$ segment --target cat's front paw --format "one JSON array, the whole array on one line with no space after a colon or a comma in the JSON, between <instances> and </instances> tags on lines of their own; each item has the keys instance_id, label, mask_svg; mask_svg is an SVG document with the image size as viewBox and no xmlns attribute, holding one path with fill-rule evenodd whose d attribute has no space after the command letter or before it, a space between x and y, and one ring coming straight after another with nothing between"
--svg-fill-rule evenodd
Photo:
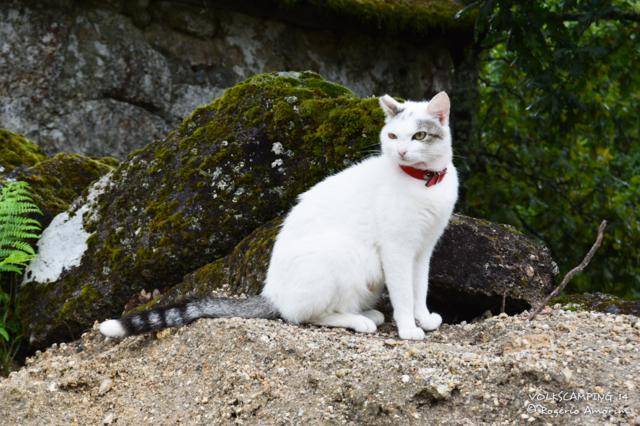
<instances>
[{"instance_id":1,"label":"cat's front paw","mask_svg":"<svg viewBox=\"0 0 640 426\"><path fill-rule=\"evenodd\" d=\"M421 340L425 338L425 334L423 330L418 327L415 326L411 327L398 328L398 332L401 339L412 340Z\"/></svg>"},{"instance_id":2,"label":"cat's front paw","mask_svg":"<svg viewBox=\"0 0 640 426\"><path fill-rule=\"evenodd\" d=\"M421 328L426 331L431 331L436 330L440 326L442 322L442 318L439 314L435 313L430 313L416 318Z\"/></svg>"},{"instance_id":3,"label":"cat's front paw","mask_svg":"<svg viewBox=\"0 0 640 426\"><path fill-rule=\"evenodd\" d=\"M358 316L354 321L352 327L354 331L361 333L372 333L376 331L377 327L375 323L370 319L364 316Z\"/></svg>"},{"instance_id":4,"label":"cat's front paw","mask_svg":"<svg viewBox=\"0 0 640 426\"><path fill-rule=\"evenodd\" d=\"M384 323L384 316L380 311L374 310L367 310L369 311L364 311L362 314L373 321L374 322L376 326L378 326Z\"/></svg>"}]
</instances>

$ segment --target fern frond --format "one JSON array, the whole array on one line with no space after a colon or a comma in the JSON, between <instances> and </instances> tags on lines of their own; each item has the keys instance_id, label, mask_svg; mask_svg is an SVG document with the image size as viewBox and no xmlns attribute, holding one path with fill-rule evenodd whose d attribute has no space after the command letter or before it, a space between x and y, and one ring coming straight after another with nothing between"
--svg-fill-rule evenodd
<instances>
[{"instance_id":1,"label":"fern frond","mask_svg":"<svg viewBox=\"0 0 640 426\"><path fill-rule=\"evenodd\" d=\"M31 253L25 253L18 251L14 251L8 256L0 262L0 265L15 264L23 264L28 262L32 259L34 255L33 250L31 250Z\"/></svg>"},{"instance_id":2,"label":"fern frond","mask_svg":"<svg viewBox=\"0 0 640 426\"><path fill-rule=\"evenodd\" d=\"M20 274L22 271L22 267L25 265L18 265L18 266L7 264L1 264L0 262L0 272L10 272Z\"/></svg>"},{"instance_id":3,"label":"fern frond","mask_svg":"<svg viewBox=\"0 0 640 426\"><path fill-rule=\"evenodd\" d=\"M0 245L2 245L2 240L11 241L16 241L32 239L37 239L40 235L37 233L29 232L26 230L12 227L7 229L0 232Z\"/></svg>"},{"instance_id":4,"label":"fern frond","mask_svg":"<svg viewBox=\"0 0 640 426\"><path fill-rule=\"evenodd\" d=\"M7 247L15 249L12 253L17 252L22 252L27 253L33 255L35 255L35 251L31 245L23 241L14 241L7 245ZM11 257L11 255L10 254L7 258Z\"/></svg>"},{"instance_id":5,"label":"fern frond","mask_svg":"<svg viewBox=\"0 0 640 426\"><path fill-rule=\"evenodd\" d=\"M35 256L35 251L29 241L39 238L41 227L38 221L30 216L34 214L42 214L41 210L34 204L28 184L24 182L10 182L1 188L0 195L0 272L21 273L23 269Z\"/></svg>"},{"instance_id":6,"label":"fern frond","mask_svg":"<svg viewBox=\"0 0 640 426\"><path fill-rule=\"evenodd\" d=\"M16 223L26 225L31 225L35 226L40 229L41 227L40 222L35 219L29 217L15 216L17 217L8 216L4 216L0 215L0 227L4 223Z\"/></svg>"}]
</instances>

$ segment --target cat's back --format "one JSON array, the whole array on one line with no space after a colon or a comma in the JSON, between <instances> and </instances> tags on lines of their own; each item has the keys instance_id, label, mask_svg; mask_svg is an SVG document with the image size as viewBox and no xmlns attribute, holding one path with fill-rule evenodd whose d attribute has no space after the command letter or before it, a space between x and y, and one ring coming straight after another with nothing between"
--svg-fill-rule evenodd
<instances>
[{"instance_id":1,"label":"cat's back","mask_svg":"<svg viewBox=\"0 0 640 426\"><path fill-rule=\"evenodd\" d=\"M385 172L384 161L381 157L372 157L348 168L323 180L298 197L298 203L287 216L283 230L289 227L303 227L307 232L320 231L329 227L333 229L352 227L356 225L365 225L366 217L363 213L370 210L375 199L375 189L378 185L375 181L382 179L381 174Z\"/></svg>"},{"instance_id":2,"label":"cat's back","mask_svg":"<svg viewBox=\"0 0 640 426\"><path fill-rule=\"evenodd\" d=\"M337 208L359 202L366 202L374 191L376 181L380 178L380 174L385 172L384 159L380 157L373 157L353 165L342 171L328 177L314 186L304 193L299 196L299 206L315 204L330 204Z\"/></svg>"}]
</instances>

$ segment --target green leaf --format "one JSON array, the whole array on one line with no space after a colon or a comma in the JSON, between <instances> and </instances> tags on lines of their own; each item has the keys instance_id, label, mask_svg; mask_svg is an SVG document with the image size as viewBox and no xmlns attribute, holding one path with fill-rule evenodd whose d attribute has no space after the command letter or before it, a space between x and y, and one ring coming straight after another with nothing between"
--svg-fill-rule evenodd
<instances>
[{"instance_id":1,"label":"green leaf","mask_svg":"<svg viewBox=\"0 0 640 426\"><path fill-rule=\"evenodd\" d=\"M1 325L0 326L0 337L1 335L4 339L4 340L8 342L10 339L10 337L6 329Z\"/></svg>"}]
</instances>

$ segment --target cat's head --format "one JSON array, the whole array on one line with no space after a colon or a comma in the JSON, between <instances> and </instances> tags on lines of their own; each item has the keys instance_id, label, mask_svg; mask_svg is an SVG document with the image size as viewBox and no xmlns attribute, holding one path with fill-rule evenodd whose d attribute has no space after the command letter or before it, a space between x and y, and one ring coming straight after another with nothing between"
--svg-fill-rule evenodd
<instances>
[{"instance_id":1,"label":"cat's head","mask_svg":"<svg viewBox=\"0 0 640 426\"><path fill-rule=\"evenodd\" d=\"M430 101L416 102L410 101L398 102L387 94L379 99L381 107L385 114L385 124L381 131L380 138L382 151L384 155L400 165L406 165L421 169L426 169L438 171L446 167L452 160L451 136L449 126L450 99L445 92L439 92Z\"/></svg>"}]
</instances>

